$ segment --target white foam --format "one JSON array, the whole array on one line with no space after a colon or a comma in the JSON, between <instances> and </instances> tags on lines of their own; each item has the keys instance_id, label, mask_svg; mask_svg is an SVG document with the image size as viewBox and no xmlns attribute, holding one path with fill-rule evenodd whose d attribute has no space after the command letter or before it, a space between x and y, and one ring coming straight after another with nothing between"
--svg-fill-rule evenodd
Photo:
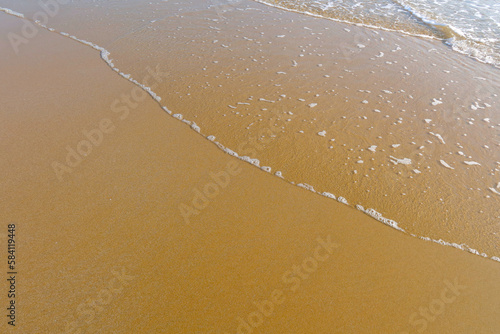
<instances>
[{"instance_id":1,"label":"white foam","mask_svg":"<svg viewBox=\"0 0 500 334\"><path fill-rule=\"evenodd\" d=\"M7 8L0 7L0 11L2 11L6 13L7 14L13 15L18 17L20 18L24 18L26 17L22 14Z\"/></svg>"},{"instance_id":2,"label":"white foam","mask_svg":"<svg viewBox=\"0 0 500 334\"><path fill-rule=\"evenodd\" d=\"M363 206L359 205L356 205L356 208L361 211L375 219L398 230L402 232L405 232L405 230L399 227L397 222L394 221L390 219L383 217L383 215L375 210L371 208L365 210Z\"/></svg>"},{"instance_id":3,"label":"white foam","mask_svg":"<svg viewBox=\"0 0 500 334\"><path fill-rule=\"evenodd\" d=\"M191 124L191 128L197 132L200 133L200 129L201 130L199 126L195 123L194 122Z\"/></svg>"},{"instance_id":4,"label":"white foam","mask_svg":"<svg viewBox=\"0 0 500 334\"><path fill-rule=\"evenodd\" d=\"M481 165L481 164L477 162L473 161L464 161L465 164L473 166L472 165L482 166Z\"/></svg>"},{"instance_id":5,"label":"white foam","mask_svg":"<svg viewBox=\"0 0 500 334\"><path fill-rule=\"evenodd\" d=\"M441 100L438 100L434 98L432 102L430 103L434 106L435 106L439 105L443 103Z\"/></svg>"},{"instance_id":6,"label":"white foam","mask_svg":"<svg viewBox=\"0 0 500 334\"><path fill-rule=\"evenodd\" d=\"M493 192L495 194L500 195L500 192L495 189L490 187L489 190Z\"/></svg>"},{"instance_id":7,"label":"white foam","mask_svg":"<svg viewBox=\"0 0 500 334\"><path fill-rule=\"evenodd\" d=\"M398 164L409 165L412 163L412 160L408 158L399 159L392 156L390 156L391 160L392 163L396 165Z\"/></svg>"},{"instance_id":8,"label":"white foam","mask_svg":"<svg viewBox=\"0 0 500 334\"><path fill-rule=\"evenodd\" d=\"M453 169L451 170L455 169L452 167L447 163L443 160L440 160L441 165L442 165L447 168L449 169Z\"/></svg>"},{"instance_id":9,"label":"white foam","mask_svg":"<svg viewBox=\"0 0 500 334\"><path fill-rule=\"evenodd\" d=\"M488 256L486 253L482 253L475 249L474 249L463 243L462 244L452 243L439 239L438 240L427 237L419 237L420 239L437 243L444 246L449 246L465 251L469 252L473 254L478 255L482 257L488 258ZM489 258L493 260L500 262L500 258L494 256Z\"/></svg>"},{"instance_id":10,"label":"white foam","mask_svg":"<svg viewBox=\"0 0 500 334\"><path fill-rule=\"evenodd\" d=\"M434 132L429 132L429 133L439 139L442 144L446 144L443 138L440 134L432 133Z\"/></svg>"},{"instance_id":11,"label":"white foam","mask_svg":"<svg viewBox=\"0 0 500 334\"><path fill-rule=\"evenodd\" d=\"M254 159L251 158L247 156L238 157L240 158L240 159L249 163L257 167L260 167L260 162L259 160L254 158Z\"/></svg>"},{"instance_id":12,"label":"white foam","mask_svg":"<svg viewBox=\"0 0 500 334\"><path fill-rule=\"evenodd\" d=\"M346 205L349 205L348 201L343 197L339 196L338 198L337 196L337 201Z\"/></svg>"},{"instance_id":13,"label":"white foam","mask_svg":"<svg viewBox=\"0 0 500 334\"><path fill-rule=\"evenodd\" d=\"M313 187L313 186L310 185L305 183L300 183L296 185L300 187L301 187L310 191L316 193L316 192Z\"/></svg>"},{"instance_id":14,"label":"white foam","mask_svg":"<svg viewBox=\"0 0 500 334\"><path fill-rule=\"evenodd\" d=\"M320 194L322 195L329 198L334 199L336 199L336 197L332 194L328 192L324 192Z\"/></svg>"}]
</instances>

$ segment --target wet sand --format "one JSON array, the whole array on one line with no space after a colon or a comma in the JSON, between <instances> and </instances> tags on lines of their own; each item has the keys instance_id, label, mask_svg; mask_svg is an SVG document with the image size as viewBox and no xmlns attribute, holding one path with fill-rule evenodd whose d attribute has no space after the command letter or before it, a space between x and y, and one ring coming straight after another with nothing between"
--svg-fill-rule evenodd
<instances>
[{"instance_id":1,"label":"wet sand","mask_svg":"<svg viewBox=\"0 0 500 334\"><path fill-rule=\"evenodd\" d=\"M497 333L499 326L499 263L462 251L414 238L382 224L352 208L301 189L229 155L162 110L158 103L108 67L97 51L62 36L42 30L16 57L2 39L0 70L8 80L2 80L2 124L1 167L5 174L1 181L4 228L1 241L5 248L7 223L16 222L18 249L18 320L15 330L2 321L2 330L25 333L236 333L283 333L417 333ZM65 164L68 152L79 149L89 153L69 161L74 165L58 179L53 162ZM0 13L1 30L20 28L19 19ZM114 101L129 98L128 110L113 108ZM198 213L183 219L181 204ZM203 200L192 203L198 191L210 194ZM93 133L96 145L88 146L86 134ZM6 297L3 293L0 301L6 306ZM93 132L98 127L103 138Z\"/></svg>"},{"instance_id":2,"label":"wet sand","mask_svg":"<svg viewBox=\"0 0 500 334\"><path fill-rule=\"evenodd\" d=\"M126 35L109 46L117 66L138 79L146 75L145 64L155 67L158 63L169 72L171 79L155 88L167 107L199 125L204 136L212 135L225 146L243 156L258 159L261 166L271 167L271 172L280 171L287 181L311 185L320 193L326 192L343 197L354 207L372 208L385 217L396 221L408 234L465 245L491 257L500 255L499 234L500 196L492 191L500 181L499 132L498 108L500 83L497 69L455 53L439 41L421 39L318 19L243 1L235 8L251 8L226 12L222 18L209 11L193 11L176 18L154 23L138 32Z\"/></svg>"}]
</instances>

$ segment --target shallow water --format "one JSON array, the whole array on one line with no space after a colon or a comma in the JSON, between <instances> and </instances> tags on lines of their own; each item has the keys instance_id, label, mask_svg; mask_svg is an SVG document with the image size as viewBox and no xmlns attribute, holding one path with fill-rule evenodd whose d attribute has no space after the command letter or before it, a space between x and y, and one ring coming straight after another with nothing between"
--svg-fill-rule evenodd
<instances>
[{"instance_id":1,"label":"shallow water","mask_svg":"<svg viewBox=\"0 0 500 334\"><path fill-rule=\"evenodd\" d=\"M472 0L464 1L442 0L343 0L339 1L323 0L259 0L260 2L300 12L307 13L336 20L396 31L412 35L432 37L446 41L454 50L495 66L500 66L500 3L493 0Z\"/></svg>"}]
</instances>

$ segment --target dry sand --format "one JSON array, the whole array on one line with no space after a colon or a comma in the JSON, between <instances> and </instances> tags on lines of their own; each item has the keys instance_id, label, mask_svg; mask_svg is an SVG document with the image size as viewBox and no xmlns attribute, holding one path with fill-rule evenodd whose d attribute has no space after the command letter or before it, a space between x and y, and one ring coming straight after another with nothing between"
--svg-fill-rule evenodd
<instances>
[{"instance_id":1,"label":"dry sand","mask_svg":"<svg viewBox=\"0 0 500 334\"><path fill-rule=\"evenodd\" d=\"M125 116L112 110L112 103L121 97L139 94L134 85L111 70L95 50L59 35L42 30L18 56L14 56L5 41L1 39L2 104L1 179L3 223L1 248L5 249L7 224L13 222L17 225L18 259L17 327L8 326L4 316L1 332L39 333L237 333L240 317L256 327L240 326L240 333L415 333L497 333L500 327L499 263L455 249L416 239L390 228L351 208L297 187L226 154L186 125L166 114L152 98L147 96ZM85 138L83 132L97 128L99 124L110 133L103 133L102 142L59 180L53 170L54 161L64 163L68 147L75 149ZM212 175L228 169L232 172L227 186L218 190L186 223L179 211L180 204L190 205L194 195L212 181ZM21 27L21 20L1 13L0 20L3 32ZM263 316L256 312L263 300L273 300L272 313L268 302ZM326 249L317 247L329 238L336 246ZM2 292L1 303L7 305L6 293Z\"/></svg>"}]
</instances>

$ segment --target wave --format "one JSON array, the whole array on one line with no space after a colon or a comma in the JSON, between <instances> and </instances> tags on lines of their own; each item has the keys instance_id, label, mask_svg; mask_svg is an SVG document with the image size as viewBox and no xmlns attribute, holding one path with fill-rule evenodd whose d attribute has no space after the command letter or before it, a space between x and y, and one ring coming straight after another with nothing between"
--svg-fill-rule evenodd
<instances>
[{"instance_id":1,"label":"wave","mask_svg":"<svg viewBox=\"0 0 500 334\"><path fill-rule=\"evenodd\" d=\"M407 4L405 0L390 0L400 6L411 15L422 22L438 33L435 36L442 40L455 51L464 54L484 63L490 64L500 68L500 56L498 53L500 50L496 50L492 47L479 38L465 33L458 27L452 24L437 21L427 16L423 13L415 8Z\"/></svg>"},{"instance_id":2,"label":"wave","mask_svg":"<svg viewBox=\"0 0 500 334\"><path fill-rule=\"evenodd\" d=\"M392 5L390 9L379 4L375 5L377 1L373 1L374 5L366 10L368 17L362 11L348 12L345 7L338 6L334 9L334 4L330 1L326 4L320 1L316 1L266 0L253 0L256 2L280 9L335 21L375 29L400 33L411 36L441 40L455 51L487 64L500 68L500 46L491 45L490 40L493 38L480 38L468 33L464 33L457 25L434 19L409 4L404 0L387 0ZM366 1L366 5L372 1ZM500 41L496 41L499 45Z\"/></svg>"}]
</instances>

